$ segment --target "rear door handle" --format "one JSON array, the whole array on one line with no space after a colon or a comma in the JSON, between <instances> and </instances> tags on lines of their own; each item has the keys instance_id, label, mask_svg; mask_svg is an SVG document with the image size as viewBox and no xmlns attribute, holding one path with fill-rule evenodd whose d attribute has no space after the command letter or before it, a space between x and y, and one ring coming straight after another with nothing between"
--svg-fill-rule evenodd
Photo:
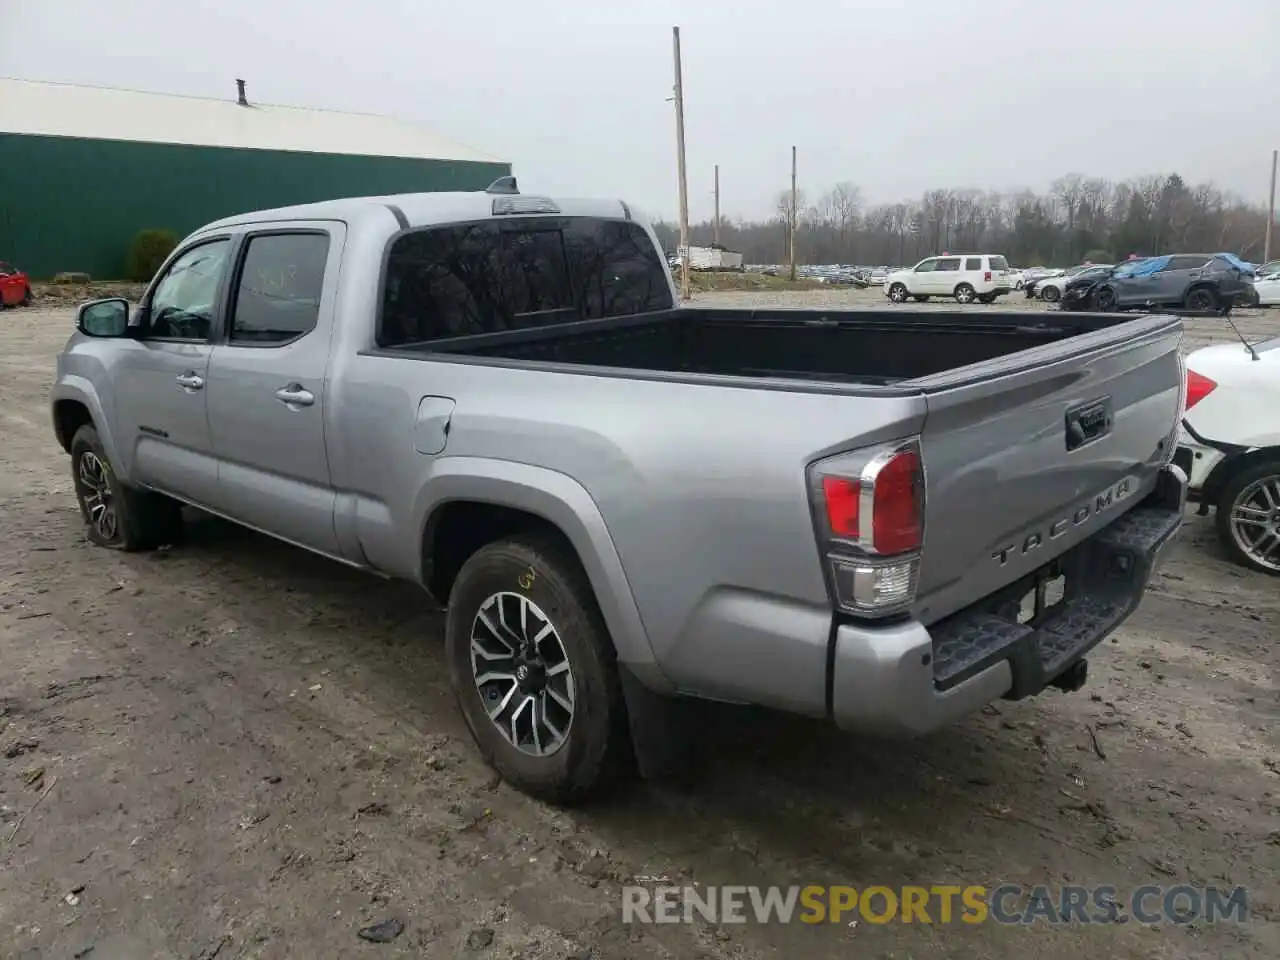
<instances>
[{"instance_id":1,"label":"rear door handle","mask_svg":"<svg viewBox=\"0 0 1280 960\"><path fill-rule=\"evenodd\" d=\"M298 384L294 383L275 391L275 397L279 400L292 408L309 406L315 403L315 395Z\"/></svg>"},{"instance_id":2,"label":"rear door handle","mask_svg":"<svg viewBox=\"0 0 1280 960\"><path fill-rule=\"evenodd\" d=\"M205 383L204 378L192 371L189 371L176 377L176 381L180 386L186 390L191 391L202 389Z\"/></svg>"}]
</instances>

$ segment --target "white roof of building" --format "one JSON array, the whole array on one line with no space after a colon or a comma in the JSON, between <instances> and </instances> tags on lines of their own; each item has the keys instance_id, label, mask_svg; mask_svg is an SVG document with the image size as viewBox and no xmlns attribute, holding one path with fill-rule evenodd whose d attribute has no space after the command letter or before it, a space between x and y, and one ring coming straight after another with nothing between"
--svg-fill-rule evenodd
<instances>
[{"instance_id":1,"label":"white roof of building","mask_svg":"<svg viewBox=\"0 0 1280 960\"><path fill-rule=\"evenodd\" d=\"M381 116L255 103L250 89L246 95L251 106L239 105L229 80L231 96L222 100L7 78L0 78L0 133L269 150L502 163L507 162L448 141L403 122Z\"/></svg>"}]
</instances>

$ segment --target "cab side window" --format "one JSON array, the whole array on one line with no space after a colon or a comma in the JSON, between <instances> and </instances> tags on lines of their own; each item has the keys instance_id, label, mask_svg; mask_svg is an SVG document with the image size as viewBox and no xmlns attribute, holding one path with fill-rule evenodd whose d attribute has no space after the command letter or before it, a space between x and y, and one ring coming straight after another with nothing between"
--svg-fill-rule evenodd
<instances>
[{"instance_id":1,"label":"cab side window","mask_svg":"<svg viewBox=\"0 0 1280 960\"><path fill-rule=\"evenodd\" d=\"M960 258L944 258L937 261L937 271L956 272L960 271Z\"/></svg>"},{"instance_id":2,"label":"cab side window","mask_svg":"<svg viewBox=\"0 0 1280 960\"><path fill-rule=\"evenodd\" d=\"M248 240L232 301L229 339L231 343L268 345L285 343L306 335L317 326L330 240L328 235L320 232L252 235Z\"/></svg>"},{"instance_id":3,"label":"cab side window","mask_svg":"<svg viewBox=\"0 0 1280 960\"><path fill-rule=\"evenodd\" d=\"M230 240L219 239L190 248L175 259L155 287L150 299L147 338L207 341L211 336L218 293L227 270Z\"/></svg>"}]
</instances>

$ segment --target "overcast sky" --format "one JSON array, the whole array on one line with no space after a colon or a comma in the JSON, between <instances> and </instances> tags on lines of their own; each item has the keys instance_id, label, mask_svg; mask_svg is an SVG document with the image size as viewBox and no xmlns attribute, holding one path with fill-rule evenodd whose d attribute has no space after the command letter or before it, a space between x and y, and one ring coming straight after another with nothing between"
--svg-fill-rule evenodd
<instances>
[{"instance_id":1,"label":"overcast sky","mask_svg":"<svg viewBox=\"0 0 1280 960\"><path fill-rule=\"evenodd\" d=\"M934 186L1043 189L1056 176L1073 171L1116 179L1175 170L1190 182L1209 180L1261 203L1267 194L1271 150L1280 145L1280 0L1172 0L1115 3L1091 0L478 0L0 0L0 75L207 96L234 96L234 77L246 78L251 100L395 115L512 162L525 192L626 197L656 217L674 217L677 205L670 27L682 30L691 215L695 221L711 214L713 165L720 164L723 213L730 217L768 215L790 180L790 145L799 147L799 183L811 199L840 179L857 183L871 203L909 199Z\"/></svg>"}]
</instances>

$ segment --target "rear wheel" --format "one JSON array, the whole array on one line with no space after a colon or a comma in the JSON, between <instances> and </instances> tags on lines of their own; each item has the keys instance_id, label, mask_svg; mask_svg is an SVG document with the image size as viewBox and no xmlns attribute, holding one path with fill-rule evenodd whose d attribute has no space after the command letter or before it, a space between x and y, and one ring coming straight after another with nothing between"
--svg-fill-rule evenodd
<instances>
[{"instance_id":1,"label":"rear wheel","mask_svg":"<svg viewBox=\"0 0 1280 960\"><path fill-rule=\"evenodd\" d=\"M95 428L91 424L79 427L72 441L71 450L74 488L90 541L100 546L127 551L140 551L175 542L180 538L182 530L181 506L176 501L155 493L126 487L116 476Z\"/></svg>"},{"instance_id":2,"label":"rear wheel","mask_svg":"<svg viewBox=\"0 0 1280 960\"><path fill-rule=\"evenodd\" d=\"M495 542L480 549L463 566L450 592L446 632L446 650L452 684L464 717L483 757L504 779L523 792L554 803L575 802L606 786L627 755L628 729L613 646L585 574L576 558L552 538L531 536Z\"/></svg>"},{"instance_id":3,"label":"rear wheel","mask_svg":"<svg viewBox=\"0 0 1280 960\"><path fill-rule=\"evenodd\" d=\"M893 302L898 303L902 303L906 301L908 297L908 292L906 287L901 283L893 283L888 290L888 298Z\"/></svg>"},{"instance_id":4,"label":"rear wheel","mask_svg":"<svg viewBox=\"0 0 1280 960\"><path fill-rule=\"evenodd\" d=\"M1184 299L1185 308L1191 310L1212 310L1218 307L1218 299L1214 291L1206 287L1196 287L1187 292Z\"/></svg>"},{"instance_id":5,"label":"rear wheel","mask_svg":"<svg viewBox=\"0 0 1280 960\"><path fill-rule=\"evenodd\" d=\"M1051 303L1056 302L1060 299L1061 291L1055 286L1050 285L1046 287L1040 292L1040 296L1043 300Z\"/></svg>"},{"instance_id":6,"label":"rear wheel","mask_svg":"<svg viewBox=\"0 0 1280 960\"><path fill-rule=\"evenodd\" d=\"M973 302L976 296L976 290L969 284L965 283L961 283L954 289L954 296L957 302L964 304Z\"/></svg>"},{"instance_id":7,"label":"rear wheel","mask_svg":"<svg viewBox=\"0 0 1280 960\"><path fill-rule=\"evenodd\" d=\"M20 301L20 305L24 307L30 306L32 302L32 292L29 285L24 288L23 295Z\"/></svg>"},{"instance_id":8,"label":"rear wheel","mask_svg":"<svg viewBox=\"0 0 1280 960\"><path fill-rule=\"evenodd\" d=\"M1226 550L1235 562L1255 570L1280 577L1280 458L1273 458L1242 470L1226 483L1219 498L1216 519L1219 536Z\"/></svg>"}]
</instances>

